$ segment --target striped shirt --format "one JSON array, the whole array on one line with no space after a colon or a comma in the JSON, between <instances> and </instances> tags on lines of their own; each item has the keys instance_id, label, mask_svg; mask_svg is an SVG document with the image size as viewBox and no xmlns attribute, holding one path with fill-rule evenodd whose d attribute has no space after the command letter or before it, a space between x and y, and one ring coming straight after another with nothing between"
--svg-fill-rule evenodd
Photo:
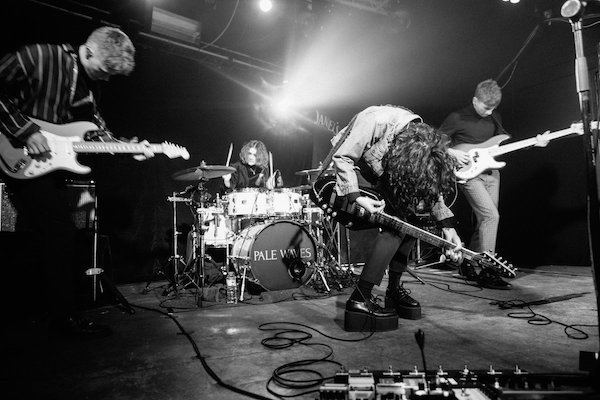
<instances>
[{"instance_id":1,"label":"striped shirt","mask_svg":"<svg viewBox=\"0 0 600 400\"><path fill-rule=\"evenodd\" d=\"M102 119L97 115L93 93L89 88L83 69L73 48L67 45L37 44L23 47L16 51L3 57L0 61L0 132L23 142L40 128L27 117L33 117L53 123L61 124L79 120L88 120L96 123L105 129Z\"/></svg>"}]
</instances>

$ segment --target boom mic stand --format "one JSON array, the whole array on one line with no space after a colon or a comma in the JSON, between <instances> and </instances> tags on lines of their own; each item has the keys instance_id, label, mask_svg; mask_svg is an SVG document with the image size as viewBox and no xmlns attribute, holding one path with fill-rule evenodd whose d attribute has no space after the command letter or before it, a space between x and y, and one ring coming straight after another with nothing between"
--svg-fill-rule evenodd
<instances>
[{"instance_id":1,"label":"boom mic stand","mask_svg":"<svg viewBox=\"0 0 600 400\"><path fill-rule=\"evenodd\" d=\"M571 21L576 56L575 63L575 75L584 135L583 140L587 172L586 176L587 180L588 229L591 261L595 288L598 318L600 322L600 303L598 286L600 274L600 203L596 167L598 143L597 138L597 133L592 134L590 127L591 117L590 86L587 61L584 54L582 28L582 20L587 2L576 0L567 0L561 8L561 15ZM590 361L586 369L591 370L596 376L600 368L597 352L590 356L581 351L580 356L580 365L585 364L583 358ZM597 385L598 380L593 378Z\"/></svg>"}]
</instances>

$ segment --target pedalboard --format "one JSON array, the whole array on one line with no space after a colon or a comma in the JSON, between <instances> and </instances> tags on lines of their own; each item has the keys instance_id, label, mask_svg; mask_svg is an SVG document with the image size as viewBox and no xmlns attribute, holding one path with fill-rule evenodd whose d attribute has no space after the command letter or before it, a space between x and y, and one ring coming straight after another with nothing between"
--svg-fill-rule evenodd
<instances>
[{"instance_id":1,"label":"pedalboard","mask_svg":"<svg viewBox=\"0 0 600 400\"><path fill-rule=\"evenodd\" d=\"M535 374L522 370L517 366L512 370L495 370L492 365L486 370L470 370L467 365L461 370L444 371L440 365L436 371L419 371L416 366L412 371L396 371L391 367L387 370L342 370L335 375L333 382L322 385L319 390L320 400L389 400L436 399L494 400L501 399L582 399L591 393L589 376L584 374Z\"/></svg>"}]
</instances>

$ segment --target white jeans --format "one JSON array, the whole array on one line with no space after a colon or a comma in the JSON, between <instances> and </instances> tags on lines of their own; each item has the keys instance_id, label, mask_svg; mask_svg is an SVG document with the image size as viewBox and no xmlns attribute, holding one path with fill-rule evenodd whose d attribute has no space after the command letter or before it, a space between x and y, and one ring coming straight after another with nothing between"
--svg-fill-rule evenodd
<instances>
[{"instance_id":1,"label":"white jeans","mask_svg":"<svg viewBox=\"0 0 600 400\"><path fill-rule=\"evenodd\" d=\"M477 222L475 230L471 238L469 248L477 252L490 251L495 252L497 234L500 216L498 210L500 183L500 175L498 170L493 170L491 174L484 173L458 186L464 194L476 217Z\"/></svg>"}]
</instances>

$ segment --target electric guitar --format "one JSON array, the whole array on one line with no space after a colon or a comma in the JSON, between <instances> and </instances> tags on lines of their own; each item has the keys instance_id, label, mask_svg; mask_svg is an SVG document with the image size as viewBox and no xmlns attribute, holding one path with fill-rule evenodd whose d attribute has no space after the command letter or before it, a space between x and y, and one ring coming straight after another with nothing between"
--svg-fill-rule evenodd
<instances>
[{"instance_id":1,"label":"electric guitar","mask_svg":"<svg viewBox=\"0 0 600 400\"><path fill-rule=\"evenodd\" d=\"M581 135L584 133L582 123L574 123L569 128L557 131L542 134L539 138L535 137L515 142L500 146L500 143L511 137L504 134L495 136L480 144L460 144L453 147L455 149L465 151L469 158L469 162L459 169L455 171L455 176L462 181L466 181L474 178L485 171L493 169L499 169L505 166L505 162L496 161L494 157L521 149L533 146L540 140L549 141L573 134ZM595 121L591 124L597 129L599 122Z\"/></svg>"},{"instance_id":2,"label":"electric guitar","mask_svg":"<svg viewBox=\"0 0 600 400\"><path fill-rule=\"evenodd\" d=\"M56 170L65 170L80 174L86 174L90 172L90 168L79 163L76 158L78 153L116 153L143 154L146 145L138 143L100 142L84 141L83 138L86 132L101 130L98 126L90 122L82 121L59 125L32 118L30 119L40 127L41 132L48 142L51 152L38 155L30 155L23 146L15 146L9 138L0 133L0 169L10 176L17 179L28 179L37 177ZM170 158L181 157L189 160L189 154L186 148L167 142L160 144L150 144L150 149L155 153L163 153Z\"/></svg>"},{"instance_id":3,"label":"electric guitar","mask_svg":"<svg viewBox=\"0 0 600 400\"><path fill-rule=\"evenodd\" d=\"M338 196L335 190L336 178L327 177L316 180L310 193L311 200L324 210L326 214L330 215L333 219L352 230L356 230L377 227L383 227L390 230L403 233L440 248L455 248L455 244L445 239L384 212L370 213L365 209L354 202L350 204L344 196ZM483 268L493 268L505 277L516 277L516 268L496 255L489 252L478 253L462 247L461 251L463 258L473 265L477 265ZM360 188L361 196L366 196L378 200L382 197L377 192L371 189Z\"/></svg>"}]
</instances>

